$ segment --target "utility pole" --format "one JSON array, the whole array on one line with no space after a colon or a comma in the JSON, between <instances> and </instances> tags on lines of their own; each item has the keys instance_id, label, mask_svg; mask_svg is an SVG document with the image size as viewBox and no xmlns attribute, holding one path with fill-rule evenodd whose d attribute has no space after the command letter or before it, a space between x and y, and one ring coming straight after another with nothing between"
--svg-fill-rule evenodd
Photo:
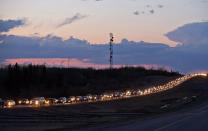
<instances>
[{"instance_id":1,"label":"utility pole","mask_svg":"<svg viewBox=\"0 0 208 131\"><path fill-rule=\"evenodd\" d=\"M110 60L109 58L110 64L110 69L114 68L113 67L113 46L114 38L113 33L110 33L110 49L109 47L110 51Z\"/></svg>"}]
</instances>

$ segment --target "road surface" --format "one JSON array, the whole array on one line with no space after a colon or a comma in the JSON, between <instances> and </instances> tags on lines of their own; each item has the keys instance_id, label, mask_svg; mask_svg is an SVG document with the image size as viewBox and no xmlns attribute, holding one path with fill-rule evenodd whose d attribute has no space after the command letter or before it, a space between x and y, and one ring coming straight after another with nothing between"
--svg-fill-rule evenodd
<instances>
[{"instance_id":1,"label":"road surface","mask_svg":"<svg viewBox=\"0 0 208 131\"><path fill-rule=\"evenodd\" d=\"M142 121L140 120L115 124L109 125L105 125L97 127L86 129L82 129L78 131L98 131L96 130L103 131L208 131L208 101L201 105L194 107L190 108L189 110L185 110L179 111L172 113L159 116L153 118L149 118L145 120Z\"/></svg>"}]
</instances>

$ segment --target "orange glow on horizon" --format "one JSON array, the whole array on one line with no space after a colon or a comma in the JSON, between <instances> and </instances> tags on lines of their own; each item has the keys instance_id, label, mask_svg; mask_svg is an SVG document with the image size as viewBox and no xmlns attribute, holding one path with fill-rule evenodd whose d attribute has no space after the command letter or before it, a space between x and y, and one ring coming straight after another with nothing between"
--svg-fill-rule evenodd
<instances>
[{"instance_id":1,"label":"orange glow on horizon","mask_svg":"<svg viewBox=\"0 0 208 131\"><path fill-rule=\"evenodd\" d=\"M9 65L9 64L13 65L17 63L21 65L30 65L28 64L37 65L45 65L49 67L66 67L64 68L70 67L85 68L89 68L102 69L109 68L109 64L99 64L93 63L88 59L81 59L69 58L71 59L65 58L16 58L14 59L7 59L2 63L5 65ZM128 66L133 67L143 67L147 69L157 69L161 68L161 67L166 69L167 70L171 70L171 68L166 66L162 66L154 64L137 64L132 65L120 64L116 64L112 66L115 68L119 68Z\"/></svg>"}]
</instances>

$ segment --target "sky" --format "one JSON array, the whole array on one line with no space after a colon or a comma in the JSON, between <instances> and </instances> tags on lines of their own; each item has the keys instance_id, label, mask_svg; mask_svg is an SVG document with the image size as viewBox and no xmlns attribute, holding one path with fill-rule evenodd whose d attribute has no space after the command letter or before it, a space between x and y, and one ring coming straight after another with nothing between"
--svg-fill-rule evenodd
<instances>
[{"instance_id":1,"label":"sky","mask_svg":"<svg viewBox=\"0 0 208 131\"><path fill-rule=\"evenodd\" d=\"M17 62L23 64L31 63L38 64L36 63L60 66L68 66L68 59L71 59L70 66L89 67L107 67L109 62L109 49L108 44L110 31L114 34L115 38L114 45L114 62L116 67L127 65L135 66L140 65L149 68L151 65L155 67L163 67L182 72L189 72L201 70L208 70L208 61L205 60L208 56L208 0L0 0L0 63L7 64L13 64Z\"/></svg>"},{"instance_id":2,"label":"sky","mask_svg":"<svg viewBox=\"0 0 208 131\"><path fill-rule=\"evenodd\" d=\"M92 0L14 0L0 0L0 19L26 19L27 24L23 27L14 29L8 32L8 34L21 35L27 36L34 35L47 36L45 35L52 34L66 39L72 36L80 39L84 39L94 44L107 43L108 41L108 36L109 32L113 32L115 34L117 43L123 38L127 38L131 40L138 41L156 42L165 43L172 46L176 45L175 41L171 41L163 35L177 27L188 23L208 20L207 10L208 4L208 0L98 0L100 1ZM73 22L66 21L74 18Z\"/></svg>"}]
</instances>

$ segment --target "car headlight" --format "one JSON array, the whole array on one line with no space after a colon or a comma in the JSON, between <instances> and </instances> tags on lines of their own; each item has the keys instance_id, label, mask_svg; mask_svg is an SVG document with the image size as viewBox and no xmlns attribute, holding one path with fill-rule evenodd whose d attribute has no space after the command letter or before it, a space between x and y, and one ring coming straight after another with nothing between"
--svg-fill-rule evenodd
<instances>
[{"instance_id":1,"label":"car headlight","mask_svg":"<svg viewBox=\"0 0 208 131\"><path fill-rule=\"evenodd\" d=\"M49 100L44 102L47 104L49 104Z\"/></svg>"},{"instance_id":2,"label":"car headlight","mask_svg":"<svg viewBox=\"0 0 208 131\"><path fill-rule=\"evenodd\" d=\"M35 101L35 105L38 105L39 103L39 101Z\"/></svg>"},{"instance_id":3,"label":"car headlight","mask_svg":"<svg viewBox=\"0 0 208 131\"><path fill-rule=\"evenodd\" d=\"M8 102L7 106L8 105L9 106L13 106L15 104L12 102Z\"/></svg>"},{"instance_id":4,"label":"car headlight","mask_svg":"<svg viewBox=\"0 0 208 131\"><path fill-rule=\"evenodd\" d=\"M8 102L8 106L11 106L11 102Z\"/></svg>"}]
</instances>

